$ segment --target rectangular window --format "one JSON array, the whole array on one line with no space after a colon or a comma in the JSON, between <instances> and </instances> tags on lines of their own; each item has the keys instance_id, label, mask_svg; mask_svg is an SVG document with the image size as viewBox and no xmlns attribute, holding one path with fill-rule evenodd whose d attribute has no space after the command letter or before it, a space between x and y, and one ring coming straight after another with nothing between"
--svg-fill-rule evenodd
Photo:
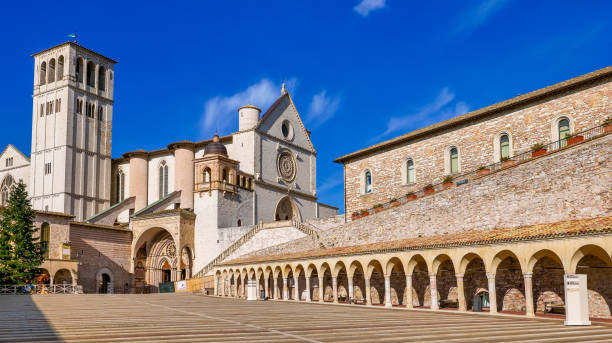
<instances>
[{"instance_id":1,"label":"rectangular window","mask_svg":"<svg viewBox=\"0 0 612 343\"><path fill-rule=\"evenodd\" d=\"M46 163L45 166L44 174L51 174L52 167L51 163Z\"/></svg>"},{"instance_id":2,"label":"rectangular window","mask_svg":"<svg viewBox=\"0 0 612 343\"><path fill-rule=\"evenodd\" d=\"M44 116L44 106L42 103L40 106L39 116L42 117Z\"/></svg>"}]
</instances>

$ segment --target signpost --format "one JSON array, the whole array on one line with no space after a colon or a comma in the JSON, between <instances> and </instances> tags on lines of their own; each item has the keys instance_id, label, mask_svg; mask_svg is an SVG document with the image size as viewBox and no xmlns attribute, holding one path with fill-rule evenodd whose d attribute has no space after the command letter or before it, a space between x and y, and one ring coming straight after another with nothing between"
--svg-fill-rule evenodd
<instances>
[{"instance_id":1,"label":"signpost","mask_svg":"<svg viewBox=\"0 0 612 343\"><path fill-rule=\"evenodd\" d=\"M584 274L564 274L564 283L566 314L566 319L564 323L566 325L591 325L589 318L587 283L587 276Z\"/></svg>"}]
</instances>

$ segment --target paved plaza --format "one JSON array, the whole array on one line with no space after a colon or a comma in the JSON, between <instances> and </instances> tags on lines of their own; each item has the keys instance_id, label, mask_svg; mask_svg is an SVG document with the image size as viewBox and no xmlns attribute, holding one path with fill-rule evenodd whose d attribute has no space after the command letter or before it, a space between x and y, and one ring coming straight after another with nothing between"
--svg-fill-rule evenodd
<instances>
[{"instance_id":1,"label":"paved plaza","mask_svg":"<svg viewBox=\"0 0 612 343\"><path fill-rule=\"evenodd\" d=\"M448 312L413 311L287 302L263 301L248 302L243 300L209 297L186 294L156 294L152 295L55 295L31 296L0 296L0 342L32 342L55 341L80 342L330 342L588 342L612 342L612 326L599 323L589 327L564 327L562 321L546 319L528 319L512 316L492 316L485 314L463 314Z\"/></svg>"}]
</instances>

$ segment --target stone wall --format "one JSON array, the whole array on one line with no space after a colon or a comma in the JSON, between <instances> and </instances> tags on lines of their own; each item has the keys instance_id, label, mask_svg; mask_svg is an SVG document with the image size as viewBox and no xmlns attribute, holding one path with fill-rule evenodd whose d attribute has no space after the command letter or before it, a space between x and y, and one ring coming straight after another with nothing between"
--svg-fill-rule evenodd
<instances>
[{"instance_id":1,"label":"stone wall","mask_svg":"<svg viewBox=\"0 0 612 343\"><path fill-rule=\"evenodd\" d=\"M485 119L475 120L467 124L451 127L411 141L346 162L345 167L345 185L346 213L349 220L352 213L402 196L409 192L421 190L425 185L439 183L448 173L448 149L452 146L458 147L459 155L460 174L499 161L498 147L500 134L505 133L510 136L511 154L515 155L529 150L533 144L553 142L558 139L557 121L562 117L570 118L572 134L600 125L606 117L612 116L612 84L609 79L573 90L549 96L545 99L526 105L489 116ZM415 182L410 185L405 183L405 162L409 157L414 161L415 173ZM363 173L367 168L372 172L373 191L368 194L363 194Z\"/></svg>"},{"instance_id":2,"label":"stone wall","mask_svg":"<svg viewBox=\"0 0 612 343\"><path fill-rule=\"evenodd\" d=\"M79 268L79 284L83 286L84 293L97 293L98 289L98 274L105 271L109 273L113 282L115 291L123 290L126 283L131 285L131 279L129 271L131 260L131 254L130 249L132 241L132 232L125 230L121 230L101 228L96 228L92 226L72 223L70 229L70 239L72 242L72 259L80 259L81 264Z\"/></svg>"},{"instance_id":3,"label":"stone wall","mask_svg":"<svg viewBox=\"0 0 612 343\"><path fill-rule=\"evenodd\" d=\"M292 226L287 227L283 227L264 229L259 232L239 248L233 253L227 257L227 261L256 251L260 251L265 248L292 241L306 236L307 235Z\"/></svg>"},{"instance_id":4,"label":"stone wall","mask_svg":"<svg viewBox=\"0 0 612 343\"><path fill-rule=\"evenodd\" d=\"M470 183L438 192L434 194L408 202L396 207L321 232L319 241L308 237L255 252L249 256L275 254L318 249L323 245L327 247L348 246L367 243L456 232L518 226L575 219L599 217L612 215L612 190L610 186L610 176L612 172L612 135L607 135L586 143L570 147L544 157L526 162L477 179Z\"/></svg>"}]
</instances>

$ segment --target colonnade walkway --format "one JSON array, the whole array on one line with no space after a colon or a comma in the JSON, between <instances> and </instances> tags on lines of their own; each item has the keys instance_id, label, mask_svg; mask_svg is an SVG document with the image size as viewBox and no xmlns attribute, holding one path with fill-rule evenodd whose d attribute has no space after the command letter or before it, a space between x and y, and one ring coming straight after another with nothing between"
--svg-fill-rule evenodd
<instances>
[{"instance_id":1,"label":"colonnade walkway","mask_svg":"<svg viewBox=\"0 0 612 343\"><path fill-rule=\"evenodd\" d=\"M79 342L267 342L477 342L612 342L612 325L599 323L588 327L566 327L561 320L531 319L513 316L496 316L439 311L435 312L400 309L393 310L339 305L335 306L281 301L249 301L227 298L199 296L188 294L152 294L148 295L68 295L0 296L0 342L31 342L54 341Z\"/></svg>"}]
</instances>

